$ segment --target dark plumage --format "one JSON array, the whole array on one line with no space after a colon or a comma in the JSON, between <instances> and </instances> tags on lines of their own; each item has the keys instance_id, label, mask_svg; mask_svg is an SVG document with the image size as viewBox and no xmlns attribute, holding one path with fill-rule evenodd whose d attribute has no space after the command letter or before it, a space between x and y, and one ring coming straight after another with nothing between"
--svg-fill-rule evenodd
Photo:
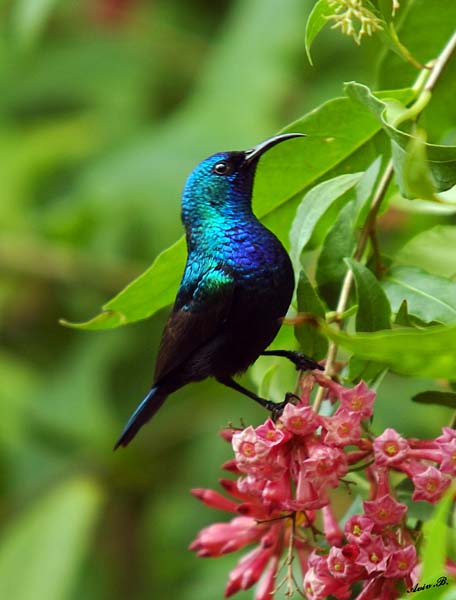
<instances>
[{"instance_id":1,"label":"dark plumage","mask_svg":"<svg viewBox=\"0 0 456 600\"><path fill-rule=\"evenodd\" d=\"M214 377L220 382L249 396L271 410L277 405L261 398L233 381L233 376L246 370L265 350L275 337L280 327L280 318L285 315L291 301L294 285L293 269L287 253L275 235L262 225L252 212L251 203L254 176L259 157L267 150L276 144L302 134L287 134L274 137L246 152L226 152L215 154L200 163L187 180L182 199L182 217L186 232L188 254L186 266L173 309L163 334L155 370L153 387L130 418L115 447L127 445L140 429L158 410L168 395L188 383ZM300 368L319 368L317 364L298 353L281 351L276 354L290 358Z\"/></svg>"}]
</instances>

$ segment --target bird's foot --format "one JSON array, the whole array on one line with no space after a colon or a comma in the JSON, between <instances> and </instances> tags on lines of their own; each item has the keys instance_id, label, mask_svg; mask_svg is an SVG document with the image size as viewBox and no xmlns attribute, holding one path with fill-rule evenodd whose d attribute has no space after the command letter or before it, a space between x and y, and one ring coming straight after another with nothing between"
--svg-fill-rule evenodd
<instances>
[{"instance_id":1,"label":"bird's foot","mask_svg":"<svg viewBox=\"0 0 456 600\"><path fill-rule=\"evenodd\" d=\"M319 363L308 357L304 354L300 352L294 351L290 351L290 359L294 364L297 370L312 370L316 369L319 370L323 370L323 367Z\"/></svg>"},{"instance_id":2,"label":"bird's foot","mask_svg":"<svg viewBox=\"0 0 456 600\"><path fill-rule=\"evenodd\" d=\"M283 401L279 403L269 402L269 405L266 407L270 410L272 419L275 423L279 419L288 403L296 404L300 401L299 397L293 393L287 392Z\"/></svg>"}]
</instances>

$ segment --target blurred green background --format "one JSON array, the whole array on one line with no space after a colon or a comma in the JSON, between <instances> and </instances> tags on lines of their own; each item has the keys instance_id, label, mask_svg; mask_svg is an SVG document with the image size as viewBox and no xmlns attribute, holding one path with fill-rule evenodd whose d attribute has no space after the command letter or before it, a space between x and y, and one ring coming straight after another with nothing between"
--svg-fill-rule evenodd
<instances>
[{"instance_id":1,"label":"blurred green background","mask_svg":"<svg viewBox=\"0 0 456 600\"><path fill-rule=\"evenodd\" d=\"M378 77L374 66L382 51L378 41L368 40L360 49L337 32L323 31L314 48L315 68L310 66L304 54L304 24L312 3L304 0L180 0L82 0L73 3L54 0L4 1L0 3L0 485L0 598L35 600L177 598L191 600L221 597L228 571L239 557L210 560L198 559L186 549L198 530L221 516L197 503L188 493L189 487L214 487L231 449L216 434L228 421L260 423L265 414L246 399L210 382L190 386L173 396L127 450L111 451L124 422L150 385L155 356L166 312L136 325L100 333L77 332L58 326L59 316L81 321L96 313L100 305L152 262L155 255L182 234L179 213L180 192L188 173L197 162L215 150L248 148L329 98L342 94L342 82L353 79L375 86ZM381 387L376 427L395 426L405 434L432 436L449 415L432 407L433 421L424 407L412 407L410 396L430 384L389 376ZM384 221L383 244L393 249L432 219L403 213Z\"/></svg>"}]
</instances>

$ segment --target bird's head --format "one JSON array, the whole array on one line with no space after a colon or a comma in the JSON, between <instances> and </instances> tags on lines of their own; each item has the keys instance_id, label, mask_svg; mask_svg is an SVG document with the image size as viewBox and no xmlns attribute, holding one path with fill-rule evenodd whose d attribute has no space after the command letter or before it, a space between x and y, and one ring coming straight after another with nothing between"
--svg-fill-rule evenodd
<instances>
[{"instance_id":1,"label":"bird's head","mask_svg":"<svg viewBox=\"0 0 456 600\"><path fill-rule=\"evenodd\" d=\"M184 223L190 223L196 218L209 217L217 215L222 216L245 208L250 209L254 175L259 159L267 150L280 143L293 138L305 136L300 133L289 133L275 136L246 151L240 151L222 152L214 154L202 161L193 171L188 178L184 190L182 204L182 212Z\"/></svg>"}]
</instances>

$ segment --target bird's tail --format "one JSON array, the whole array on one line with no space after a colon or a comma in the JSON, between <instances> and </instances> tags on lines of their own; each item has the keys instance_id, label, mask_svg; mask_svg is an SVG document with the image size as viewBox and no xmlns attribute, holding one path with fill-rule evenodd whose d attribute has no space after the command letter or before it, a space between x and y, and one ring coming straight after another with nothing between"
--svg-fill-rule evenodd
<instances>
[{"instance_id":1,"label":"bird's tail","mask_svg":"<svg viewBox=\"0 0 456 600\"><path fill-rule=\"evenodd\" d=\"M166 399L169 393L164 391L160 385L155 385L148 393L131 416L126 425L122 433L114 446L114 450L121 446L126 447L135 436L141 427L154 416Z\"/></svg>"}]
</instances>

